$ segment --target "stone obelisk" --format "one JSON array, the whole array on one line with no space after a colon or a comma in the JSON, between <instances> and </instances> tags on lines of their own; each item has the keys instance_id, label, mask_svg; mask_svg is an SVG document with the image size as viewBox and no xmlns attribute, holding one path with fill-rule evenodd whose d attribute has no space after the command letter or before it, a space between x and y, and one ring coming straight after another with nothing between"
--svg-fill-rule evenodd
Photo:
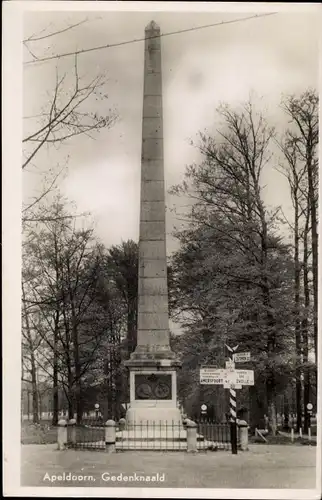
<instances>
[{"instance_id":1,"label":"stone obelisk","mask_svg":"<svg viewBox=\"0 0 322 500\"><path fill-rule=\"evenodd\" d=\"M175 355L171 350L169 340L169 324L166 247L164 169L163 148L162 84L160 27L153 21L145 28L144 81L142 131L140 222L139 255L138 316L137 347L126 364L130 371L130 407L127 412L127 423L180 421L180 412L177 407L176 369L179 364Z\"/></svg>"}]
</instances>

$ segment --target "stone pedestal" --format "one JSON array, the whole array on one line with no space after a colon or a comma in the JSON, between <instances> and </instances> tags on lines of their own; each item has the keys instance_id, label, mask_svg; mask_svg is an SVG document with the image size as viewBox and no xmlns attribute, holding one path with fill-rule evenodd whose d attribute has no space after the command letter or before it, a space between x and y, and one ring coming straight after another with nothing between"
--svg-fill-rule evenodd
<instances>
[{"instance_id":1,"label":"stone pedestal","mask_svg":"<svg viewBox=\"0 0 322 500\"><path fill-rule=\"evenodd\" d=\"M181 413L177 406L177 397L176 374L175 367L165 360L161 360L158 365L151 362L148 366L135 366L130 368L130 407L127 412L126 419L128 429L137 424L156 427L164 425L168 426L181 424Z\"/></svg>"}]
</instances>

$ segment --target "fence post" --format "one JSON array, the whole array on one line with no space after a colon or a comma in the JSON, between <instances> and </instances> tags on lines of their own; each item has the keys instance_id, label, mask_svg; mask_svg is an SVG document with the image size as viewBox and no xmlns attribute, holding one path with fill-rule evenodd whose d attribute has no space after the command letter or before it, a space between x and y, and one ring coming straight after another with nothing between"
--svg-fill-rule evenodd
<instances>
[{"instance_id":1,"label":"fence post","mask_svg":"<svg viewBox=\"0 0 322 500\"><path fill-rule=\"evenodd\" d=\"M57 436L58 450L62 450L66 449L67 441L67 423L65 419L61 419L58 423L58 431Z\"/></svg>"},{"instance_id":2,"label":"fence post","mask_svg":"<svg viewBox=\"0 0 322 500\"><path fill-rule=\"evenodd\" d=\"M248 449L248 425L246 421L244 420L239 420L238 423L239 434L240 448L243 451L247 451Z\"/></svg>"},{"instance_id":3,"label":"fence post","mask_svg":"<svg viewBox=\"0 0 322 500\"><path fill-rule=\"evenodd\" d=\"M70 419L68 423L69 429L69 437L68 441L73 445L75 446L76 444L76 419Z\"/></svg>"},{"instance_id":4,"label":"fence post","mask_svg":"<svg viewBox=\"0 0 322 500\"><path fill-rule=\"evenodd\" d=\"M105 424L105 440L106 450L109 454L115 452L116 434L116 425L114 420L108 420Z\"/></svg>"},{"instance_id":5,"label":"fence post","mask_svg":"<svg viewBox=\"0 0 322 500\"><path fill-rule=\"evenodd\" d=\"M125 418L121 418L119 421L119 430L121 431L125 430L126 423L126 419Z\"/></svg>"},{"instance_id":6,"label":"fence post","mask_svg":"<svg viewBox=\"0 0 322 500\"><path fill-rule=\"evenodd\" d=\"M197 452L197 424L191 420L187 420L186 422L187 436L187 452Z\"/></svg>"}]
</instances>

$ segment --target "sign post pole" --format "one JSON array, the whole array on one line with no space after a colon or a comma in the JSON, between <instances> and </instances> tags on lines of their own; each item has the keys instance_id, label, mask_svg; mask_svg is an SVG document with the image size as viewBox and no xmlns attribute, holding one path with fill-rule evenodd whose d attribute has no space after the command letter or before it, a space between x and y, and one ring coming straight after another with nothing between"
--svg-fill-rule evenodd
<instances>
[{"instance_id":1,"label":"sign post pole","mask_svg":"<svg viewBox=\"0 0 322 500\"><path fill-rule=\"evenodd\" d=\"M230 420L231 434L231 438L232 454L237 454L237 424L236 420L237 416L236 405L236 390L230 386ZM234 362L233 359L233 353L237 350L238 346L231 348L226 345L229 352L229 360L232 366Z\"/></svg>"}]
</instances>

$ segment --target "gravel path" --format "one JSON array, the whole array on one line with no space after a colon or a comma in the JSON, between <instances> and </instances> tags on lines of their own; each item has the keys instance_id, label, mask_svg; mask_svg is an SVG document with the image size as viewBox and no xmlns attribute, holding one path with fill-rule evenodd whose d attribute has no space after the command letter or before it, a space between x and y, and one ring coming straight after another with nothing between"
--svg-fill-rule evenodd
<instances>
[{"instance_id":1,"label":"gravel path","mask_svg":"<svg viewBox=\"0 0 322 500\"><path fill-rule=\"evenodd\" d=\"M237 456L225 451L191 454L180 452L129 452L109 454L97 451L78 451L72 450L58 451L55 445L23 445L21 457L21 486L56 486L138 487L147 486L166 488L172 487L211 488L315 488L315 467L316 447L297 447L274 445L251 445L249 452L239 452ZM136 478L143 475L149 475L150 481ZM115 480L110 479L115 476Z\"/></svg>"}]
</instances>

